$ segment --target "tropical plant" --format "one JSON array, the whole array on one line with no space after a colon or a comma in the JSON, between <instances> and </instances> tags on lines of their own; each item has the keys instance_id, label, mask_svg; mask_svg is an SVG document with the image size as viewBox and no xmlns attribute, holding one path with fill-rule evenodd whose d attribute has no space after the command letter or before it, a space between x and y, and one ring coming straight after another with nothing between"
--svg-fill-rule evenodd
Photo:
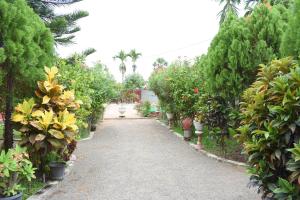
<instances>
[{"instance_id":1,"label":"tropical plant","mask_svg":"<svg viewBox=\"0 0 300 200\"><path fill-rule=\"evenodd\" d=\"M239 132L238 138L244 145L245 152L249 157L248 161L252 184L259 187L259 191L263 193L263 197L268 197L278 199L299 199L300 194L299 185L300 175L299 152L299 115L300 111L299 107L300 103L299 97L300 79L300 68L297 62L289 58L284 58L280 60L275 60L267 65L261 65L256 81L243 93L243 101L241 105L242 118L241 125L238 130Z\"/></svg>"},{"instance_id":2,"label":"tropical plant","mask_svg":"<svg viewBox=\"0 0 300 200\"><path fill-rule=\"evenodd\" d=\"M28 158L28 154L26 153L26 149L21 147L17 145L14 149L10 149L6 153L3 149L0 154L0 198L3 197L8 197L16 195L22 191L23 189L21 185L18 183L21 181L25 181L29 182L35 177L34 172L35 174L35 168L33 168L32 164Z\"/></svg>"},{"instance_id":3,"label":"tropical plant","mask_svg":"<svg viewBox=\"0 0 300 200\"><path fill-rule=\"evenodd\" d=\"M110 74L104 69L104 65L100 62L96 63L95 67L85 67L84 59L80 57L69 59L60 59L56 62L59 67L61 76L58 77L60 81L66 88L75 92L76 99L81 100L82 102L81 106L76 112L77 120L77 124L80 129L87 129L89 122L95 124L104 110L104 103L108 102L116 96L116 84L111 74Z\"/></svg>"},{"instance_id":4,"label":"tropical plant","mask_svg":"<svg viewBox=\"0 0 300 200\"><path fill-rule=\"evenodd\" d=\"M4 74L6 84L3 84L1 90L1 96L6 98L5 111L5 122L4 145L6 150L13 147L13 129L11 121L11 113L13 109L14 97L22 98L22 97L33 94L29 91L34 91L33 86L36 81L42 76L42 66L51 64L53 56L53 39L51 33L40 19L25 2L25 0L17 0L13 1L3 0L0 3L0 30L1 34L0 41L0 71Z\"/></svg>"},{"instance_id":5,"label":"tropical plant","mask_svg":"<svg viewBox=\"0 0 300 200\"><path fill-rule=\"evenodd\" d=\"M221 4L225 3L223 8L218 14L219 18L220 16L220 22L219 20L220 25L223 23L230 13L236 16L238 16L238 7L237 9L238 4L242 1L240 0L218 0L220 3Z\"/></svg>"},{"instance_id":6,"label":"tropical plant","mask_svg":"<svg viewBox=\"0 0 300 200\"><path fill-rule=\"evenodd\" d=\"M132 74L128 76L126 76L124 83L124 88L127 90L133 90L143 88L145 84L145 82L143 78L140 74L134 73L136 74Z\"/></svg>"},{"instance_id":7,"label":"tropical plant","mask_svg":"<svg viewBox=\"0 0 300 200\"><path fill-rule=\"evenodd\" d=\"M136 71L136 67L137 69L136 63L137 59L141 56L142 56L142 54L137 52L136 51L134 48L133 51L132 49L128 55L131 59L133 64L132 66L133 72L134 74Z\"/></svg>"},{"instance_id":8,"label":"tropical plant","mask_svg":"<svg viewBox=\"0 0 300 200\"><path fill-rule=\"evenodd\" d=\"M11 120L19 127L18 131L21 132L22 141L20 143L21 146L26 146L28 150L30 158L36 167L43 167L44 162L43 158L48 152L53 151L58 152L61 156L68 144L75 140L78 130L76 123L76 117L74 113L80 106L80 102L75 100L74 92L72 91L65 90L63 86L58 84L57 78L58 70L56 67L49 68L45 67L46 75L46 80L38 82L38 88L36 91L37 100L36 102L32 99L29 100L17 105Z\"/></svg>"},{"instance_id":9,"label":"tropical plant","mask_svg":"<svg viewBox=\"0 0 300 200\"><path fill-rule=\"evenodd\" d=\"M295 0L294 2L294 6L290 10L290 15L288 24L287 29L284 35L282 43L281 50L283 56L293 56L297 59L300 54L300 41L299 37L300 33L300 2L299 0Z\"/></svg>"},{"instance_id":10,"label":"tropical plant","mask_svg":"<svg viewBox=\"0 0 300 200\"><path fill-rule=\"evenodd\" d=\"M167 61L163 58L157 58L155 62L153 64L154 69L159 69L167 66L168 65Z\"/></svg>"},{"instance_id":11,"label":"tropical plant","mask_svg":"<svg viewBox=\"0 0 300 200\"><path fill-rule=\"evenodd\" d=\"M117 55L113 57L114 60L119 59L121 63L120 62L119 69L122 75L122 83L123 83L126 71L126 65L125 63L128 56L128 54L126 54L122 49Z\"/></svg>"},{"instance_id":12,"label":"tropical plant","mask_svg":"<svg viewBox=\"0 0 300 200\"><path fill-rule=\"evenodd\" d=\"M56 7L71 5L82 0L63 0L58 1L54 0L47 1L35 0L27 0L28 5L33 9L35 13L37 13L51 31L53 34L56 44L66 45L72 43L76 32L80 31L80 27L76 25L77 21L82 18L88 16L88 12L84 11L76 11L72 13L66 14L58 14L54 11Z\"/></svg>"}]
</instances>

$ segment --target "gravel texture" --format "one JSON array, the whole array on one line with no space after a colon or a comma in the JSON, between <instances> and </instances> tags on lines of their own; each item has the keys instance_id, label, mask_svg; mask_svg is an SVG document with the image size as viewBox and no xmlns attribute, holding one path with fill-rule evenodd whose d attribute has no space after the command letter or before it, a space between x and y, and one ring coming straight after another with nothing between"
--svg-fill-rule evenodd
<instances>
[{"instance_id":1,"label":"gravel texture","mask_svg":"<svg viewBox=\"0 0 300 200\"><path fill-rule=\"evenodd\" d=\"M223 163L219 162L196 151L185 142L179 139L154 120L148 119L125 119L121 120L106 120L98 127L93 139L81 142L76 152L77 160L69 176L66 177L64 181L55 186L54 190L42 198L48 200L56 200L60 199L69 200L256 200L260 199L253 189L248 189L247 184L249 179L243 168L239 168Z\"/></svg>"}]
</instances>

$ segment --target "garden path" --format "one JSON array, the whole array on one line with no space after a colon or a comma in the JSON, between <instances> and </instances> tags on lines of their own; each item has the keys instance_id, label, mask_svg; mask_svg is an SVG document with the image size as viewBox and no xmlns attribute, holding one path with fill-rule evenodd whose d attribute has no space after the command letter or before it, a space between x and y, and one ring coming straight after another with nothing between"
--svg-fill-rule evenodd
<instances>
[{"instance_id":1,"label":"garden path","mask_svg":"<svg viewBox=\"0 0 300 200\"><path fill-rule=\"evenodd\" d=\"M114 119L119 118L120 113L119 112L119 108L121 104L110 104L106 107L105 111L106 110L104 114L104 118L107 119ZM126 107L125 118L141 118L141 117L135 108L135 104L133 103L131 104L124 104L125 109Z\"/></svg>"},{"instance_id":2,"label":"garden path","mask_svg":"<svg viewBox=\"0 0 300 200\"><path fill-rule=\"evenodd\" d=\"M244 170L215 160L207 157L191 148L188 143L185 142L169 132L167 128L162 126L154 120L150 119L124 119L122 120L105 120L98 128L93 139L80 142L76 152L77 160L70 174L60 183L47 193L40 199L51 200L56 200L60 199L69 200L256 200L260 199L253 190L247 188L248 178Z\"/></svg>"}]
</instances>

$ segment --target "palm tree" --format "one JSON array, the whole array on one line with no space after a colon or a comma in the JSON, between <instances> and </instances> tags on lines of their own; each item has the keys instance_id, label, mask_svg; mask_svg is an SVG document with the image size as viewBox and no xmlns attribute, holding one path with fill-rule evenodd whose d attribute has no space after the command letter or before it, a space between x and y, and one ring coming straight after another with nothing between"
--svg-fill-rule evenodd
<instances>
[{"instance_id":1,"label":"palm tree","mask_svg":"<svg viewBox=\"0 0 300 200\"><path fill-rule=\"evenodd\" d=\"M238 14L238 10L237 5L241 3L241 0L217 0L221 3L220 4L226 3L225 4L223 8L218 14L219 17L220 15L220 25L224 22L229 13L231 12L235 15L237 16Z\"/></svg>"},{"instance_id":2,"label":"palm tree","mask_svg":"<svg viewBox=\"0 0 300 200\"><path fill-rule=\"evenodd\" d=\"M126 72L126 67L125 62L128 56L128 54L126 54L122 49L117 55L113 57L114 60L118 59L122 62L121 63L119 67L119 69L122 74L122 82L123 84L125 74Z\"/></svg>"},{"instance_id":3,"label":"palm tree","mask_svg":"<svg viewBox=\"0 0 300 200\"><path fill-rule=\"evenodd\" d=\"M163 58L157 58L155 62L153 64L154 68L157 68L155 69L160 68L167 66L168 65L167 61Z\"/></svg>"},{"instance_id":4,"label":"palm tree","mask_svg":"<svg viewBox=\"0 0 300 200\"><path fill-rule=\"evenodd\" d=\"M134 74L136 71L137 65L136 67L136 62L139 57L143 55L141 53L137 53L135 49L133 49L133 51L132 49L128 55L132 60L133 65L132 66Z\"/></svg>"}]
</instances>

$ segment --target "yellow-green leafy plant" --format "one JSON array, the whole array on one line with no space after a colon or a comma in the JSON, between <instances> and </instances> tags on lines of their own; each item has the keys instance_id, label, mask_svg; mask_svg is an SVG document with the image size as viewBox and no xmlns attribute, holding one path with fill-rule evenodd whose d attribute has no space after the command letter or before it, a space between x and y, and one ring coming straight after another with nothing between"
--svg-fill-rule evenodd
<instances>
[{"instance_id":1,"label":"yellow-green leafy plant","mask_svg":"<svg viewBox=\"0 0 300 200\"><path fill-rule=\"evenodd\" d=\"M38 87L35 93L37 97L35 102L35 99L26 100L16 106L11 120L17 125L22 137L20 144L27 147L31 159L36 167L40 167L43 162L43 158L48 152L52 151L62 154L70 143L75 140L78 132L78 128L76 124L76 119L75 112L80 106L80 102L75 100L74 92L65 90L66 89L57 82L58 70L56 67L49 68L45 67L46 77L44 81L38 81Z\"/></svg>"}]
</instances>

